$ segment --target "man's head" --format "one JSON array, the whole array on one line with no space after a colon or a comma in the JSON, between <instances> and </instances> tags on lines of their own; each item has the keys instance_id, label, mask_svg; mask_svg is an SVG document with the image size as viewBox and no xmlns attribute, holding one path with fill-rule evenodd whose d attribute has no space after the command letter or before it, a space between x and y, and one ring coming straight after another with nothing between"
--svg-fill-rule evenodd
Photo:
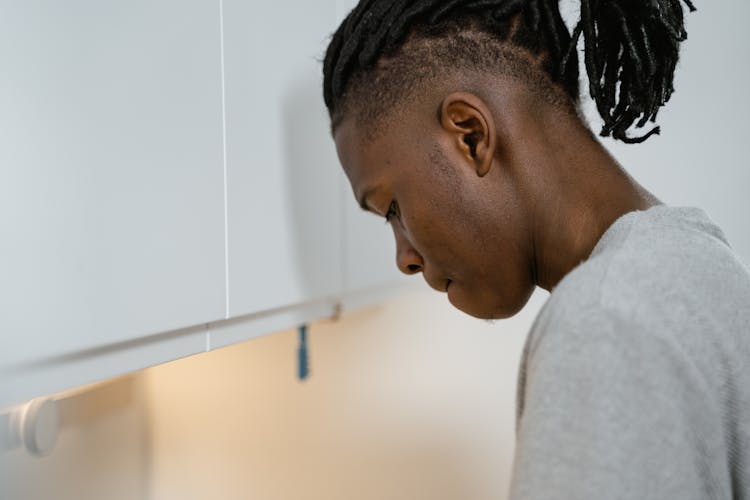
<instances>
[{"instance_id":1,"label":"man's head","mask_svg":"<svg viewBox=\"0 0 750 500\"><path fill-rule=\"evenodd\" d=\"M539 101L572 109L577 101L578 91L577 55L572 51L564 78L560 66L562 46L552 43L557 53L553 56L517 13L508 12L506 17L496 17L481 11L462 16L449 16L427 25L418 24L412 27L403 20L397 20L390 37L370 38L362 41L359 57L348 64L363 63L363 55L373 57L379 55L371 64L356 70L340 59L356 49L356 33L347 39L340 29L327 54L325 96L331 115L334 131L345 115L354 115L359 122L366 123L368 131L372 134L382 129L390 114L399 113L400 104L421 96L425 88L444 81L448 75L484 73L490 75L510 75L522 80L537 93ZM570 43L570 37L558 12L555 20L556 38L562 37L565 44ZM344 43L336 58L335 44ZM371 17L365 17L358 27L362 27ZM398 45L388 45L399 38L403 38ZM552 84L556 80L562 88Z\"/></svg>"},{"instance_id":2,"label":"man's head","mask_svg":"<svg viewBox=\"0 0 750 500\"><path fill-rule=\"evenodd\" d=\"M396 239L398 266L406 273L422 272L429 285L447 292L452 303L469 314L485 318L508 317L521 308L540 280L537 260L540 204L566 203L559 189L569 181L567 165L577 162L576 153L596 142L579 115L577 39L584 32L591 92L606 124L601 132L627 142L640 142L658 131L658 127L639 138L629 138L625 131L638 119L641 127L669 97L679 41L684 38L681 7L667 1L657 13L648 9L660 2L645 0L626 14L616 1L598 2L583 0L582 20L570 36L555 1L518 0L410 1L362 0L342 24L329 46L324 65L324 93L340 158L355 193L365 208L390 219ZM640 41L633 35L642 31L648 35Z\"/></svg>"}]
</instances>

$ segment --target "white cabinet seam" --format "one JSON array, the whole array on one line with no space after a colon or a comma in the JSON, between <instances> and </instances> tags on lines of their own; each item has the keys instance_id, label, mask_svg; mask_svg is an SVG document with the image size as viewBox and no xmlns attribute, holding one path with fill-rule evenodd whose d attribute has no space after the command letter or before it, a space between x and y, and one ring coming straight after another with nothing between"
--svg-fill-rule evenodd
<instances>
[{"instance_id":1,"label":"white cabinet seam","mask_svg":"<svg viewBox=\"0 0 750 500\"><path fill-rule=\"evenodd\" d=\"M226 100L225 96L226 92L225 75L224 37L223 0L219 0L220 41L220 60L221 82L222 135L222 146L224 205L224 234L225 256L225 318L229 318L229 246L228 207L228 187L227 164Z\"/></svg>"}]
</instances>

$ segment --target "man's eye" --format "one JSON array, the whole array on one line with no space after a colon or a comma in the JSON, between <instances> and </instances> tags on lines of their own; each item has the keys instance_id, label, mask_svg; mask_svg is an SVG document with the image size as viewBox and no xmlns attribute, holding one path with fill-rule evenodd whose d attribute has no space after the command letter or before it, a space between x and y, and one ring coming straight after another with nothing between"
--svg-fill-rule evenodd
<instances>
[{"instance_id":1,"label":"man's eye","mask_svg":"<svg viewBox=\"0 0 750 500\"><path fill-rule=\"evenodd\" d=\"M390 219L395 216L397 217L398 215L398 207L395 201L392 201L385 216L386 222L390 222Z\"/></svg>"}]
</instances>

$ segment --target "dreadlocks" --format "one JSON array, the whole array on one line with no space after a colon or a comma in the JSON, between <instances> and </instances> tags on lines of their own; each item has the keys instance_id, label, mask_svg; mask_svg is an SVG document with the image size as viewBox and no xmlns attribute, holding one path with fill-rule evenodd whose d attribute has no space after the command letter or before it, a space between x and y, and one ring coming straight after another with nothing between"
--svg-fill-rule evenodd
<instances>
[{"instance_id":1,"label":"dreadlocks","mask_svg":"<svg viewBox=\"0 0 750 500\"><path fill-rule=\"evenodd\" d=\"M673 78L679 52L679 43L687 38L683 20L683 1L692 12L694 7L690 0L581 0L581 17L571 34L561 17L557 0L361 0L333 35L324 60L324 97L334 127L352 110L370 122L376 123L389 108L416 89L418 84L437 77L448 68L493 71L522 78L546 100L560 104L559 89L563 90L572 109L579 103L577 41L583 34L585 66L589 81L589 91L604 122L600 135L613 137L627 143L640 143L659 131L658 125L641 137L628 137L627 131L634 123L641 128L649 121L655 122L658 110L668 101L673 91Z\"/></svg>"}]
</instances>

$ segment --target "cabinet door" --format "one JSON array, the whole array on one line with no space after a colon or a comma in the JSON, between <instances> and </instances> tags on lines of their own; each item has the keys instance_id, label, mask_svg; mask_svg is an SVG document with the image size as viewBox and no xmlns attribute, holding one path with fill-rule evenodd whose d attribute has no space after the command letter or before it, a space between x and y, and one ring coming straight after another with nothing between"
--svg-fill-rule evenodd
<instances>
[{"instance_id":1,"label":"cabinet door","mask_svg":"<svg viewBox=\"0 0 750 500\"><path fill-rule=\"evenodd\" d=\"M217 1L142 0L123 2L102 2L94 0L4 2L0 8L0 311L4 326L0 337L0 366L52 359L179 328L222 318L225 310L224 218L221 110L220 18Z\"/></svg>"},{"instance_id":2,"label":"cabinet door","mask_svg":"<svg viewBox=\"0 0 750 500\"><path fill-rule=\"evenodd\" d=\"M322 98L321 60L335 21L335 0L281 0L261 6L242 0L223 0L227 140L229 285L229 316L234 317L335 296L340 292L342 279L341 248L342 215L340 209L342 175L338 166L334 145L329 133L329 122Z\"/></svg>"}]
</instances>

